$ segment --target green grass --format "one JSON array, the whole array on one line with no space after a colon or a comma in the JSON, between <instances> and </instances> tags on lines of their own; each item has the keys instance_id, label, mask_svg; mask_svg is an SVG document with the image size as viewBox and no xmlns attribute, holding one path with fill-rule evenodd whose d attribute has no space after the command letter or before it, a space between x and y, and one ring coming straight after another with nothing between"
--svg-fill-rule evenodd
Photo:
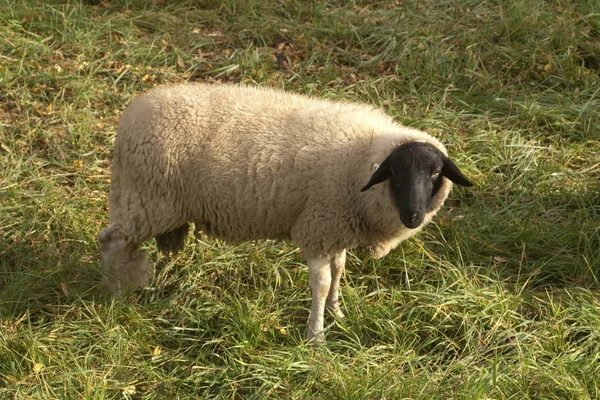
<instances>
[{"instance_id":1,"label":"green grass","mask_svg":"<svg viewBox=\"0 0 600 400\"><path fill-rule=\"evenodd\" d=\"M401 399L600 399L600 15L596 0L432 1L266 1L23 1L0 0L0 395L1 399L184 399L188 398ZM159 257L152 242L148 244L157 269L153 286L114 302L101 289L96 234L106 225L112 144L119 115L134 96L155 85L189 81L224 81L266 85L327 98L366 102L383 108L402 123L429 131L446 143L452 156L476 187L455 190L433 223L382 260L374 261L358 251L350 254L342 291L345 320L327 320L327 345L317 349L303 343L310 304L309 282L302 258L292 243L262 242L234 246L217 241L190 241L184 252L172 260Z\"/></svg>"}]
</instances>

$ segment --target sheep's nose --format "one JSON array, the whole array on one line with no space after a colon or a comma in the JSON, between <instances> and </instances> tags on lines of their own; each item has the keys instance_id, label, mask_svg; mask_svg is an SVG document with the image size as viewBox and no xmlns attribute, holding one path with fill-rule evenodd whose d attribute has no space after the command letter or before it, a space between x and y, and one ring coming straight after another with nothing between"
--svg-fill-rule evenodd
<instances>
[{"instance_id":1,"label":"sheep's nose","mask_svg":"<svg viewBox=\"0 0 600 400\"><path fill-rule=\"evenodd\" d=\"M418 212L411 212L413 213L409 213L408 218L410 222L414 224L415 223L418 221L419 216Z\"/></svg>"},{"instance_id":2,"label":"sheep's nose","mask_svg":"<svg viewBox=\"0 0 600 400\"><path fill-rule=\"evenodd\" d=\"M416 211L407 211L401 218L403 223L409 228L415 228L419 226L421 222L420 216L418 212Z\"/></svg>"}]
</instances>

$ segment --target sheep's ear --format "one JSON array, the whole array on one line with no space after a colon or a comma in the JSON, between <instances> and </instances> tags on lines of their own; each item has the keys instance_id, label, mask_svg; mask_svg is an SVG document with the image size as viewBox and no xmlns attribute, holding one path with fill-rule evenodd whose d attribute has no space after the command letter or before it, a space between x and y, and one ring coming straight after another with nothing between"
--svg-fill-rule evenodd
<instances>
[{"instance_id":1,"label":"sheep's ear","mask_svg":"<svg viewBox=\"0 0 600 400\"><path fill-rule=\"evenodd\" d=\"M372 186L383 182L391 177L391 171L390 164L388 156L381 164L371 177L368 183L361 189L361 193L367 190L372 187Z\"/></svg>"},{"instance_id":2,"label":"sheep's ear","mask_svg":"<svg viewBox=\"0 0 600 400\"><path fill-rule=\"evenodd\" d=\"M458 168L448 157L444 157L442 171L442 175L446 177L456 184L469 187L473 185L462 173Z\"/></svg>"}]
</instances>

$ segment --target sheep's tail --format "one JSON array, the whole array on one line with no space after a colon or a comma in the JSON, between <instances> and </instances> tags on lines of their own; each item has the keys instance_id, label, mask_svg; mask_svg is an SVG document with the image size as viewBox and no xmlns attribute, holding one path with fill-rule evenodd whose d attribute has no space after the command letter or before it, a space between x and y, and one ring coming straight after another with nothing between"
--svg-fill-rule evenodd
<instances>
[{"instance_id":1,"label":"sheep's tail","mask_svg":"<svg viewBox=\"0 0 600 400\"><path fill-rule=\"evenodd\" d=\"M158 250L162 253L166 255L170 253L176 254L183 249L185 240L189 230L189 223L185 223L185 224L165 233L159 235L155 237Z\"/></svg>"}]
</instances>

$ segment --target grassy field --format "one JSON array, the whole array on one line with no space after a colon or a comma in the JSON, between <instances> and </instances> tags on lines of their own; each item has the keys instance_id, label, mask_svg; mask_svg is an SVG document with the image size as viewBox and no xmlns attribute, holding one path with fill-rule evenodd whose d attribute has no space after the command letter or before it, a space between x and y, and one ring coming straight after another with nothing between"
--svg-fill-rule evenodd
<instances>
[{"instance_id":1,"label":"grassy field","mask_svg":"<svg viewBox=\"0 0 600 400\"><path fill-rule=\"evenodd\" d=\"M66 1L0 0L0 399L177 399L200 398L267 399L599 399L600 387L600 8L596 0L480 0L322 1L278 0L171 1L145 0ZM96 235L108 222L107 207L112 145L118 116L134 96L156 85L189 81L220 81L272 86L321 97L366 102L383 108L399 121L438 136L475 187L455 190L433 224L381 260L374 261L357 250L350 254L341 292L345 320L327 319L327 346L317 349L303 343L310 304L308 274L294 243L258 242L235 246L218 241L189 241L185 251L174 259L159 257L152 242L147 244L156 266L155 284L116 302L106 296L101 285Z\"/></svg>"}]
</instances>

